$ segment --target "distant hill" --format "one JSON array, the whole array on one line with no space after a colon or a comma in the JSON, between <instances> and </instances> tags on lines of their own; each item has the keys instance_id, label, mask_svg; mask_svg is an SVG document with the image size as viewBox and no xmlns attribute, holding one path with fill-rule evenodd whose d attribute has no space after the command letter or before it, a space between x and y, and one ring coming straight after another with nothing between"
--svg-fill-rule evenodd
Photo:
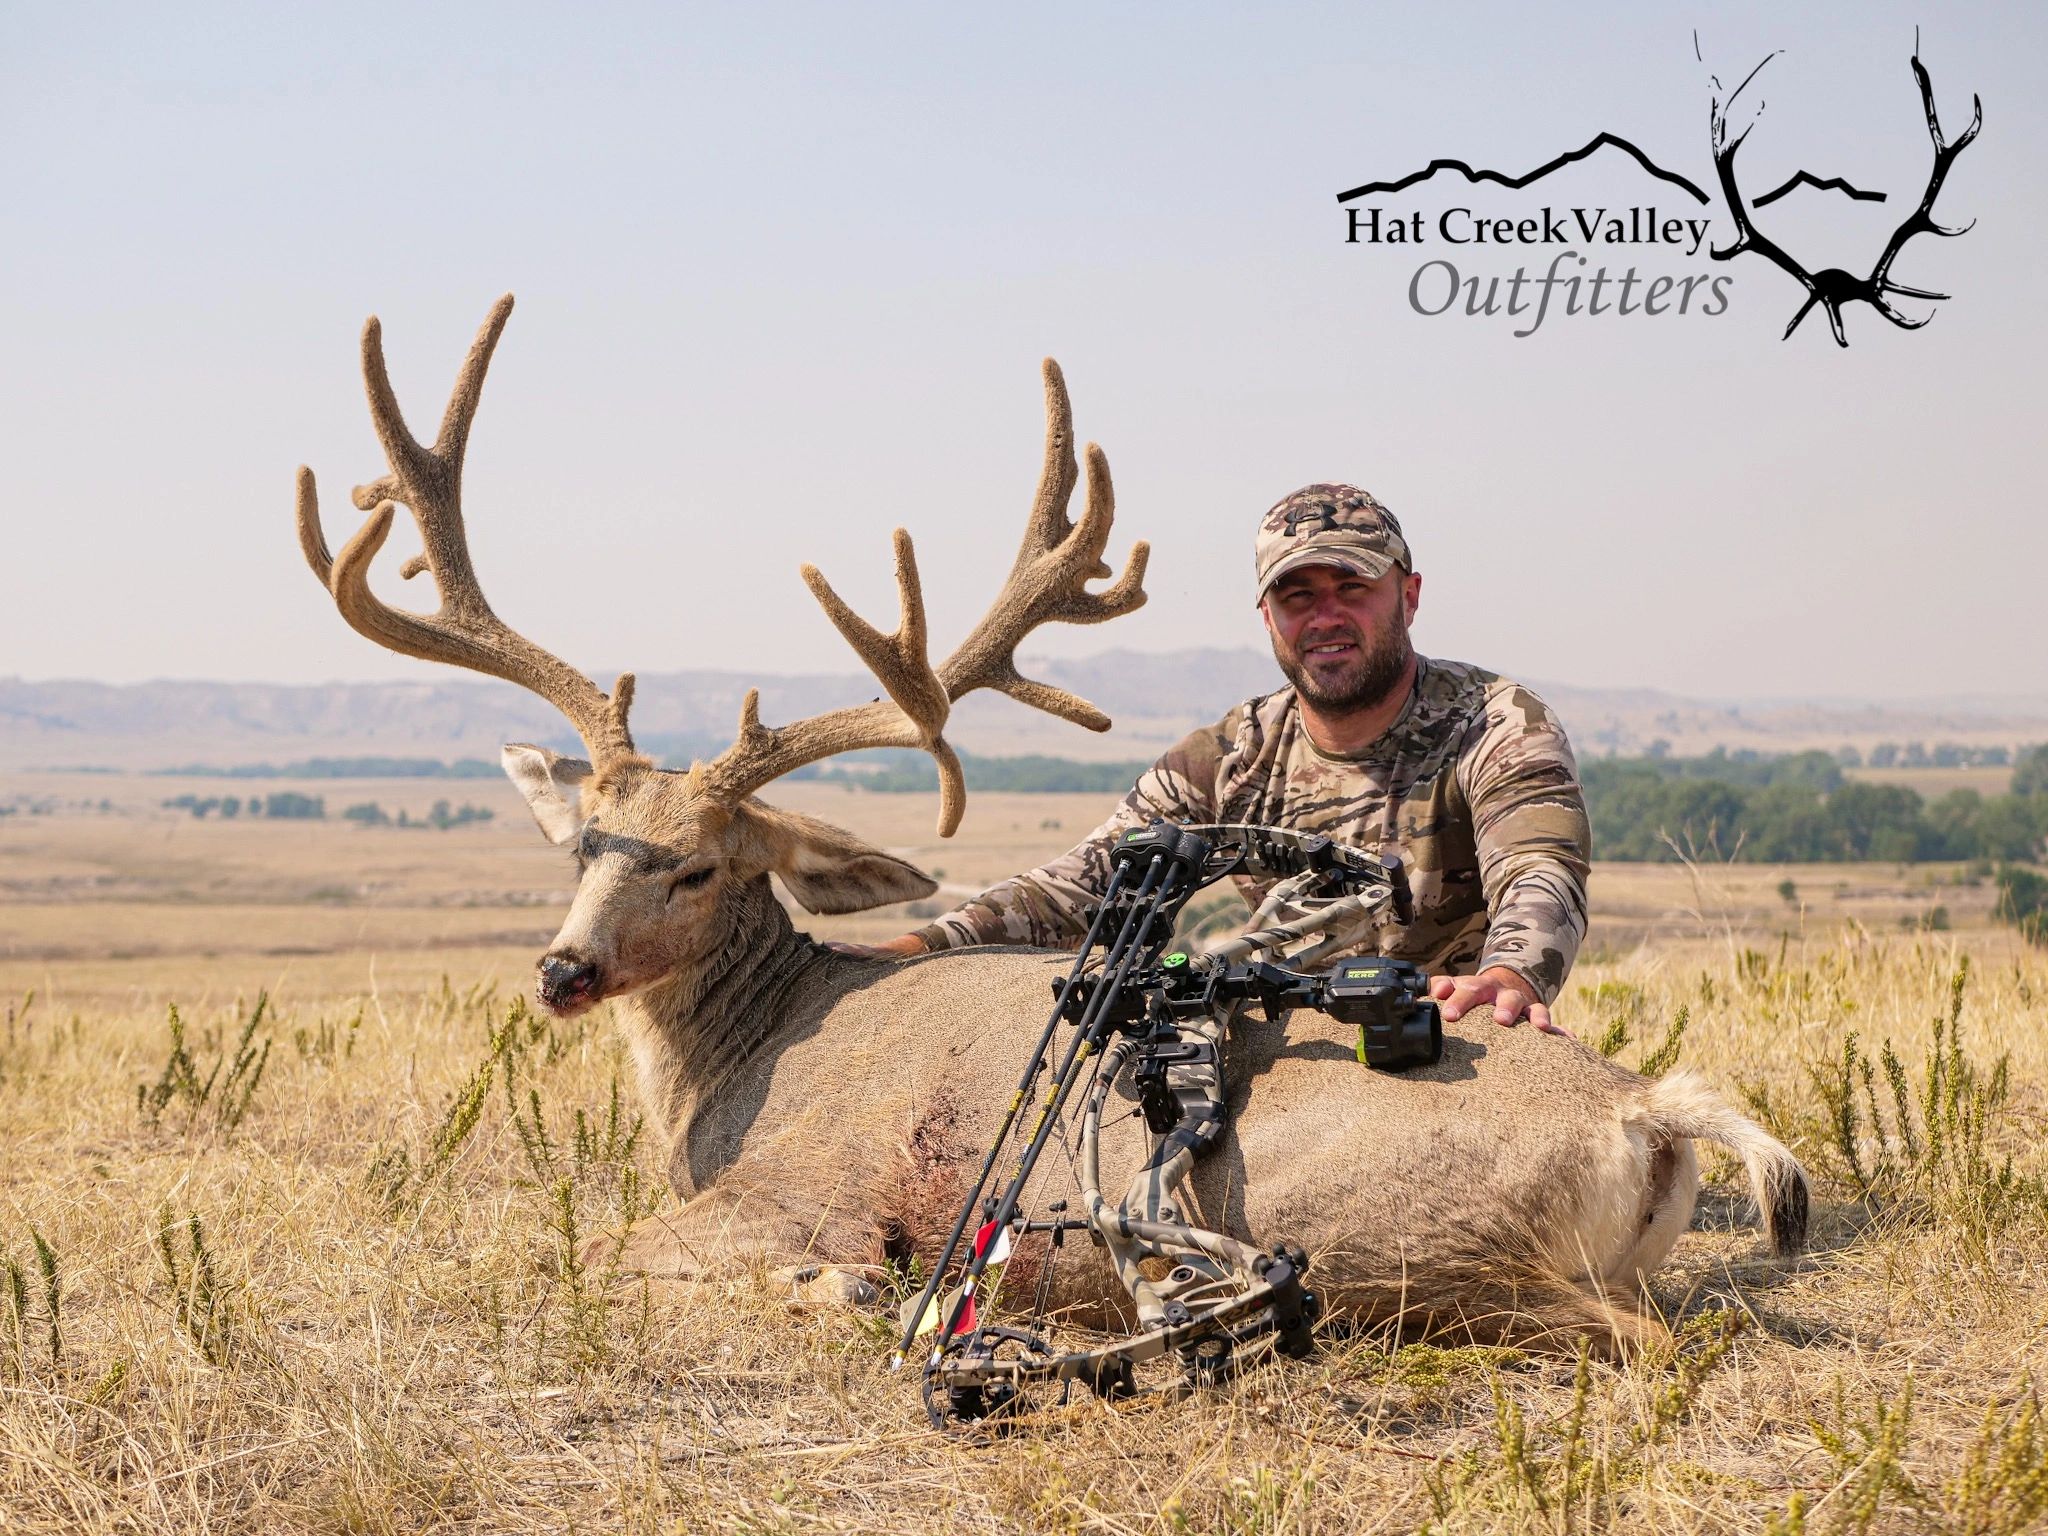
<instances>
[{"instance_id":1,"label":"distant hill","mask_svg":"<svg viewBox=\"0 0 2048 1536\"><path fill-rule=\"evenodd\" d=\"M0 679L0 769L82 766L149 768L195 763L227 765L326 756L490 757L508 739L571 746L574 740L552 708L509 683L436 680L316 685L167 681L129 685ZM1567 722L1582 755L1639 755L1661 740L1680 755L1719 747L1770 752L1913 741L2009 746L2048 739L2048 695L2024 700L1971 699L1884 704L1852 700L1711 702L1647 690L1600 690L1531 681ZM1026 672L1093 700L1113 717L1116 729L1099 737L995 695L975 695L961 705L950 733L960 747L987 756L1042 754L1094 761L1147 758L1241 699L1269 690L1279 679L1270 656L1248 649L1199 649L1155 654L1113 651L1082 659L1026 661ZM718 749L730 739L746 688L761 687L763 717L772 723L876 696L872 678L852 673L781 676L694 671L641 675L633 716L636 735L650 752L674 760Z\"/></svg>"}]
</instances>

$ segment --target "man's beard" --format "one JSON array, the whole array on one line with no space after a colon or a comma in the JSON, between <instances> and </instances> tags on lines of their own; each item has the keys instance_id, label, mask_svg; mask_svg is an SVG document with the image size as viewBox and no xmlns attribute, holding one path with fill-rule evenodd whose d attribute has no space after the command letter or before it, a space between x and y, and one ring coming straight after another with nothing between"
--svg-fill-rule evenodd
<instances>
[{"instance_id":1,"label":"man's beard","mask_svg":"<svg viewBox=\"0 0 2048 1536\"><path fill-rule=\"evenodd\" d=\"M1319 680L1307 667L1304 656L1284 654L1278 635L1273 636L1274 658L1300 696L1321 709L1340 713L1363 711L1382 704L1402 681L1414 653L1401 614L1397 611L1375 632L1360 630L1354 634L1360 653L1344 668ZM1314 643L1320 644L1339 637L1326 635Z\"/></svg>"}]
</instances>

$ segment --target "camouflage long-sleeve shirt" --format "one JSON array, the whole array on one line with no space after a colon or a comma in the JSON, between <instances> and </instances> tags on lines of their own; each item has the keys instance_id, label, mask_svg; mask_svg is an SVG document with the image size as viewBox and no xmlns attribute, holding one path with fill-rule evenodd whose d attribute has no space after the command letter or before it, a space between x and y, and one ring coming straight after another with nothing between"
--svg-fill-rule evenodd
<instances>
[{"instance_id":1,"label":"camouflage long-sleeve shirt","mask_svg":"<svg viewBox=\"0 0 2048 1536\"><path fill-rule=\"evenodd\" d=\"M1215 725L1191 733L1142 776L1112 816L1075 848L1040 868L1004 881L918 932L932 950L996 942L1071 949L1086 932L1084 911L1107 885L1110 848L1125 831L1153 820L1266 824L1319 833L1369 852L1401 856L1413 895L1412 919L1404 924L1383 907L1379 929L1360 950L1416 961L1434 972L1464 973L1504 965L1528 979L1547 1002L1561 989L1586 929L1590 834L1574 757L1562 728L1545 704L1526 688L1468 664L1420 659L1416 687L1403 713L1370 748L1347 758L1323 753L1308 738L1291 686L1239 705ZM1239 885L1255 909L1266 885L1240 877Z\"/></svg>"}]
</instances>

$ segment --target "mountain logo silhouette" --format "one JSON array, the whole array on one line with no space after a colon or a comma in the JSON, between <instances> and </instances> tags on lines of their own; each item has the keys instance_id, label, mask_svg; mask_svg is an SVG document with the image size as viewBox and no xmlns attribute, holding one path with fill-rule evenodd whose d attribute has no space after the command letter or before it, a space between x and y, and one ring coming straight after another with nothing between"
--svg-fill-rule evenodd
<instances>
[{"instance_id":1,"label":"mountain logo silhouette","mask_svg":"<svg viewBox=\"0 0 2048 1536\"><path fill-rule=\"evenodd\" d=\"M1518 177L1487 169L1476 169L1457 159L1435 159L1425 168L1395 180L1370 182L1338 194L1340 205L1374 193L1395 193L1444 171L1456 171L1473 183L1489 181L1518 190L1565 166L1585 159L1607 145L1622 151L1653 176L1683 189L1702 205L1711 201L1708 194L1687 177L1659 166L1631 142L1603 131L1576 151L1567 152Z\"/></svg>"},{"instance_id":2,"label":"mountain logo silhouette","mask_svg":"<svg viewBox=\"0 0 2048 1536\"><path fill-rule=\"evenodd\" d=\"M1813 177L1810 173L1802 169L1787 179L1784 183L1752 200L1751 207L1757 208L1763 207L1783 197L1801 185L1811 186L1819 190L1840 190L1853 200L1882 202L1886 200L1885 192L1858 189L1839 177L1823 179Z\"/></svg>"}]
</instances>

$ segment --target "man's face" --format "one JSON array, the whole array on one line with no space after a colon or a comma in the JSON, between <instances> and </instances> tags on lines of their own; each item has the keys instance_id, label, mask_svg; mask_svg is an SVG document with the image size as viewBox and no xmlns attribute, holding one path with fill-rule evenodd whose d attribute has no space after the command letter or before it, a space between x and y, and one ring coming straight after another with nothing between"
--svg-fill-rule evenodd
<instances>
[{"instance_id":1,"label":"man's face","mask_svg":"<svg viewBox=\"0 0 2048 1536\"><path fill-rule=\"evenodd\" d=\"M1261 606L1277 663L1301 696L1319 707L1340 711L1369 709L1381 703L1402 681L1413 653L1408 634L1419 598L1421 576L1394 568L1380 578L1370 578L1336 566L1313 565L1290 572L1274 583Z\"/></svg>"}]
</instances>

